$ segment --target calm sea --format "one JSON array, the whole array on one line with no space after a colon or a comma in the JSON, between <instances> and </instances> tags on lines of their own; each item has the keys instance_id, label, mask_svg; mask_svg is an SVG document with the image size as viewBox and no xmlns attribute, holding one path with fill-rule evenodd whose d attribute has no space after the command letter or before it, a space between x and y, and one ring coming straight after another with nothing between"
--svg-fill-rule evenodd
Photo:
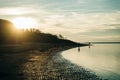
<instances>
[{"instance_id":1,"label":"calm sea","mask_svg":"<svg viewBox=\"0 0 120 80\"><path fill-rule=\"evenodd\" d=\"M104 44L101 43L97 44L93 44L93 46L89 47L88 46L84 47L76 48L70 49L63 52L62 51L62 56L73 63L78 64L80 66L82 66L88 69L89 70L94 72L99 76L106 79L113 80L120 80L120 44L112 44L114 43L110 44L111 43Z\"/></svg>"}]
</instances>

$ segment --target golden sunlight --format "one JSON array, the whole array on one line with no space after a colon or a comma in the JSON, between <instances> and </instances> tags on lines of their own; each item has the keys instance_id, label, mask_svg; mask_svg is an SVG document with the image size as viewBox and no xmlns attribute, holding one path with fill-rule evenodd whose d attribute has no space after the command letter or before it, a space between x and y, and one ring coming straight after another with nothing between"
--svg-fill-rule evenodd
<instances>
[{"instance_id":1,"label":"golden sunlight","mask_svg":"<svg viewBox=\"0 0 120 80\"><path fill-rule=\"evenodd\" d=\"M36 20L32 18L20 17L16 18L15 17L12 21L16 28L19 29L25 29L34 28L38 26L38 24Z\"/></svg>"}]
</instances>

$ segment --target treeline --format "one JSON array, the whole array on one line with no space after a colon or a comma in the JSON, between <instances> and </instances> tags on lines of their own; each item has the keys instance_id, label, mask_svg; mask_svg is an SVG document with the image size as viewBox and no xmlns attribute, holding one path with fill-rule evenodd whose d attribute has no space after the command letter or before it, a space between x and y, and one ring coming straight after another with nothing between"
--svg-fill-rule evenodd
<instances>
[{"instance_id":1,"label":"treeline","mask_svg":"<svg viewBox=\"0 0 120 80\"><path fill-rule=\"evenodd\" d=\"M58 43L56 44L67 43L74 44L76 43L72 41L64 38L62 35L55 35L48 33L44 33L37 29L31 29L27 30L29 29L23 30L16 30L14 25L9 21L1 19L0 20L0 43L4 43L2 44L7 43L27 43L31 42L44 43Z\"/></svg>"},{"instance_id":2,"label":"treeline","mask_svg":"<svg viewBox=\"0 0 120 80\"><path fill-rule=\"evenodd\" d=\"M71 42L75 43L73 41L65 39L62 35L55 35L48 33L44 33L37 29L32 29L34 28L27 30L19 30L18 33L19 36L15 38L18 39L16 41L20 43L21 42L34 42L47 43L73 43Z\"/></svg>"}]
</instances>

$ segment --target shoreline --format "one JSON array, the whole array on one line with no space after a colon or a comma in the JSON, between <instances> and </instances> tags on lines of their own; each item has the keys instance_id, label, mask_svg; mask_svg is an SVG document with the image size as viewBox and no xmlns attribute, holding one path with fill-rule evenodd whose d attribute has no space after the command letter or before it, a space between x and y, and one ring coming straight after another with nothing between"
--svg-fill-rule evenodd
<instances>
[{"instance_id":1,"label":"shoreline","mask_svg":"<svg viewBox=\"0 0 120 80\"><path fill-rule=\"evenodd\" d=\"M66 47L62 47L46 49L42 51L38 50L33 50L25 52L16 53L9 55L10 54L6 54L2 56L0 56L1 59L0 60L1 64L0 69L0 79L3 80L36 80L81 80L79 79L86 80L90 79L93 80L102 80L99 77L92 73L88 71L84 68L76 65L64 59L60 54L63 51L68 49L73 48L73 46L69 47L68 46Z\"/></svg>"},{"instance_id":2,"label":"shoreline","mask_svg":"<svg viewBox=\"0 0 120 80\"><path fill-rule=\"evenodd\" d=\"M102 79L98 77L98 76L82 67L72 63L69 61L65 59L61 56L61 51L58 50L60 49L56 50L56 52L52 51L54 52L50 54L46 53L48 54L45 54L50 56L46 58L46 62L43 62L43 64L39 63L40 61L41 60L37 59L32 58L32 61L29 62L24 65L24 67L29 68L25 66L29 66L27 65L31 66L30 69L25 69L24 73L26 74L23 74L28 76L29 74L29 79L28 77L24 76L25 80L27 78L27 80L31 79L42 80L81 80L79 79L84 80L89 80L87 79L96 80L102 80ZM32 71L28 71L28 70L33 70L33 73ZM36 71L35 73L34 71L35 69ZM36 62L37 60L39 61L37 62ZM36 75L38 76L33 76ZM40 73L39 71L40 69ZM35 59L35 62L34 61ZM35 65L32 65L33 64ZM41 65L43 66L40 66Z\"/></svg>"}]
</instances>

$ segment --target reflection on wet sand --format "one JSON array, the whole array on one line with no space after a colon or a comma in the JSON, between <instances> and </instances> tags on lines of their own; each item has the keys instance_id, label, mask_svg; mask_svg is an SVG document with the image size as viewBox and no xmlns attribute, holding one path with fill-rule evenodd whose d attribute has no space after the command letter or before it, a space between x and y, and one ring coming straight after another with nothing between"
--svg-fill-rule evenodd
<instances>
[{"instance_id":1,"label":"reflection on wet sand","mask_svg":"<svg viewBox=\"0 0 120 80\"><path fill-rule=\"evenodd\" d=\"M63 58L60 54L61 53L53 54L49 54L45 53L47 54L33 55L31 55L29 60L28 58L28 63L27 61L24 65L23 63L22 69L23 73L22 71L23 75L24 73L23 80L81 80L79 79L83 80L87 80L89 79L96 80L100 80L100 78L94 74L81 67L71 63L71 62L68 61Z\"/></svg>"}]
</instances>

